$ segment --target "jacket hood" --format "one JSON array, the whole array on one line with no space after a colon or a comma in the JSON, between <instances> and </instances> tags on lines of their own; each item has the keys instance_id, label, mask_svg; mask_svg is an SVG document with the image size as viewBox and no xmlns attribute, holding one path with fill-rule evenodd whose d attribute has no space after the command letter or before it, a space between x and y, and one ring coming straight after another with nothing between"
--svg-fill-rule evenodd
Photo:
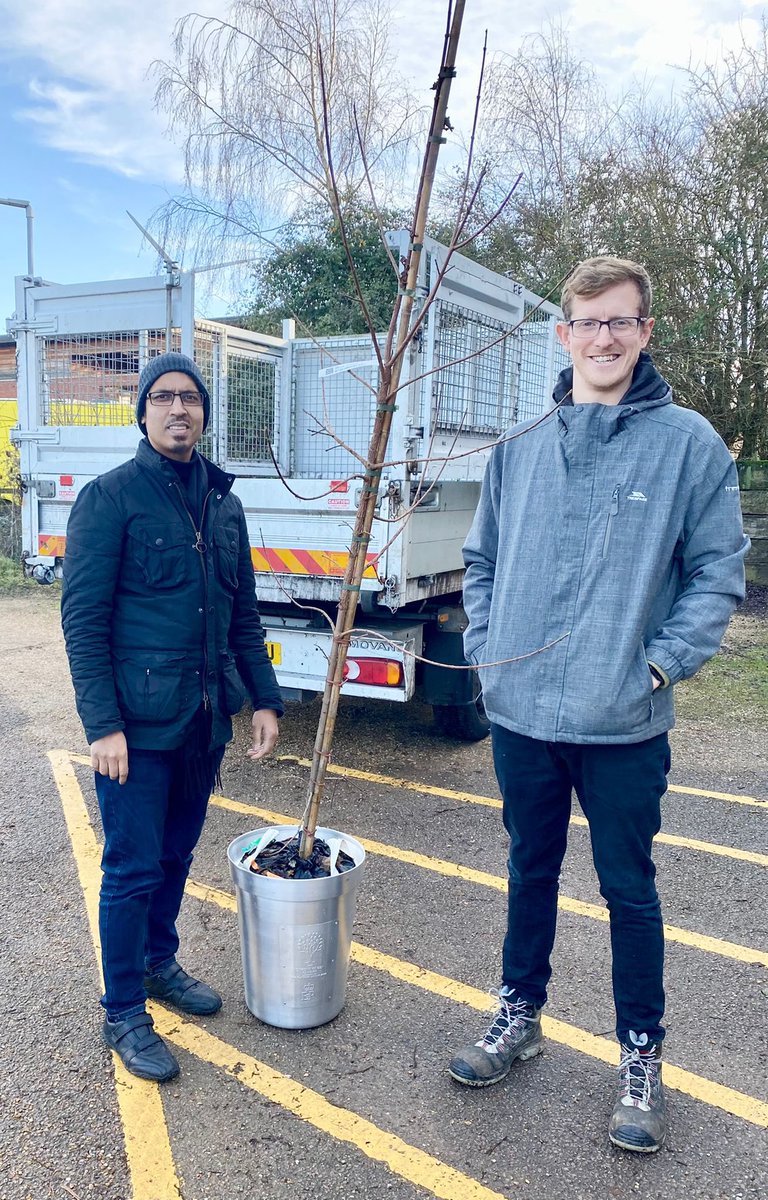
<instances>
[{"instance_id":1,"label":"jacket hood","mask_svg":"<svg viewBox=\"0 0 768 1200\"><path fill-rule=\"evenodd\" d=\"M649 353L641 351L633 375L630 386L619 405L642 404L647 408L672 403L672 394L670 386L656 368ZM553 392L553 398L556 403L572 404L573 369L570 365L560 373Z\"/></svg>"}]
</instances>

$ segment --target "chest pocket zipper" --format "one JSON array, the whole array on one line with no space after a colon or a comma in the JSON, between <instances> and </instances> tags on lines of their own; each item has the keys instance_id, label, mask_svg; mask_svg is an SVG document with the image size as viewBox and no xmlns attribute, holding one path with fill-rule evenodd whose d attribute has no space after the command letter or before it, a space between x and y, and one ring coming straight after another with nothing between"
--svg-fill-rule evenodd
<instances>
[{"instance_id":1,"label":"chest pocket zipper","mask_svg":"<svg viewBox=\"0 0 768 1200\"><path fill-rule=\"evenodd\" d=\"M603 542L602 555L603 559L607 557L611 538L613 522L619 511L619 502L620 484L614 488L611 498L611 504Z\"/></svg>"}]
</instances>

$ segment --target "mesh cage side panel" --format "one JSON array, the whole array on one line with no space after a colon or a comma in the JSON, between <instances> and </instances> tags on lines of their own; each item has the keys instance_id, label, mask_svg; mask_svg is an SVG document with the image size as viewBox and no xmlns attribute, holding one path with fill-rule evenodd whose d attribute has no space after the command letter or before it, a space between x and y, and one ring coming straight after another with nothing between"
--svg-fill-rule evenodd
<instances>
[{"instance_id":1,"label":"mesh cage side panel","mask_svg":"<svg viewBox=\"0 0 768 1200\"><path fill-rule=\"evenodd\" d=\"M242 463L272 463L269 448L271 443L277 455L278 449L275 442L277 363L273 360L231 351L228 355L227 382L227 460Z\"/></svg>"},{"instance_id":2,"label":"mesh cage side panel","mask_svg":"<svg viewBox=\"0 0 768 1200\"><path fill-rule=\"evenodd\" d=\"M41 401L40 422L49 426L128 426L134 423L140 361L143 355L150 358L165 351L165 330L139 331L135 330L92 334L80 334L61 337L42 337L37 340L38 369ZM180 333L174 330L174 350L180 347Z\"/></svg>"},{"instance_id":3,"label":"mesh cage side panel","mask_svg":"<svg viewBox=\"0 0 768 1200\"><path fill-rule=\"evenodd\" d=\"M378 383L378 371L368 365L374 353L369 337L322 340L328 354L313 342L297 341L294 348L294 378L296 402L295 427L296 474L302 477L317 478L344 478L360 469L360 464L336 441L337 437L359 455L367 455L375 413L376 395L365 384L370 383L374 390ZM343 363L366 364L355 368L356 379L348 370L322 377L320 371Z\"/></svg>"},{"instance_id":4,"label":"mesh cage side panel","mask_svg":"<svg viewBox=\"0 0 768 1200\"><path fill-rule=\"evenodd\" d=\"M520 331L510 332L511 326L477 312L452 303L438 303L435 310L434 366L437 370L432 385L434 424L437 430L488 435L499 434L514 421L521 343Z\"/></svg>"}]
</instances>

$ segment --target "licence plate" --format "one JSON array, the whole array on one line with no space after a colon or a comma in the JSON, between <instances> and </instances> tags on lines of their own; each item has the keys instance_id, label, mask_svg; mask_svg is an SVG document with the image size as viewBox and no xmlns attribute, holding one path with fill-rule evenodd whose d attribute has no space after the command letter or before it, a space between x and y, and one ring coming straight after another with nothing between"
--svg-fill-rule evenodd
<instances>
[{"instance_id":1,"label":"licence plate","mask_svg":"<svg viewBox=\"0 0 768 1200\"><path fill-rule=\"evenodd\" d=\"M266 641L265 644L268 656L271 662L275 665L281 665L281 647L280 643L270 641Z\"/></svg>"}]
</instances>

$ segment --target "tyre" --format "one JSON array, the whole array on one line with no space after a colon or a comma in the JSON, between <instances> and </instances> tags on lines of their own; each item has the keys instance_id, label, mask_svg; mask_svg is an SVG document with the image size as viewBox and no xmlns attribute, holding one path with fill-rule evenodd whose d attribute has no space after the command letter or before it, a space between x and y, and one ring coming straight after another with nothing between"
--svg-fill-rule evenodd
<instances>
[{"instance_id":1,"label":"tyre","mask_svg":"<svg viewBox=\"0 0 768 1200\"><path fill-rule=\"evenodd\" d=\"M447 736L460 741L474 742L482 740L490 734L490 723L485 711L482 696L478 686L477 698L474 703L459 705L432 705L435 723L440 732Z\"/></svg>"}]
</instances>

